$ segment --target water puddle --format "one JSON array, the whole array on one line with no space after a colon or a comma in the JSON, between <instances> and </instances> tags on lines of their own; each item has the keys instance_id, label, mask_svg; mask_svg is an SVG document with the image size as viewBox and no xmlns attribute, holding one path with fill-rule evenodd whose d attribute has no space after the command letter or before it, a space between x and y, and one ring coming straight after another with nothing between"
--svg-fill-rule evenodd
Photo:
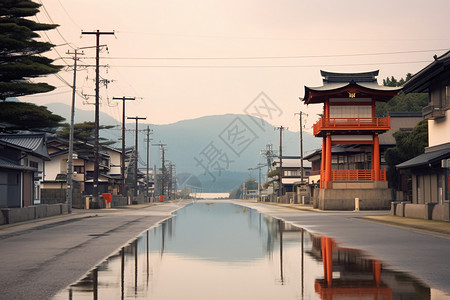
<instances>
[{"instance_id":1,"label":"water puddle","mask_svg":"<svg viewBox=\"0 0 450 300\"><path fill-rule=\"evenodd\" d=\"M83 279L71 285L56 295L55 299L243 299L430 299L430 288L408 275L385 268L382 262L368 258L359 250L339 247L331 238L313 234L294 226L258 213L254 210L228 203L209 202L198 202L177 211L176 216L149 230L94 269Z\"/></svg>"}]
</instances>

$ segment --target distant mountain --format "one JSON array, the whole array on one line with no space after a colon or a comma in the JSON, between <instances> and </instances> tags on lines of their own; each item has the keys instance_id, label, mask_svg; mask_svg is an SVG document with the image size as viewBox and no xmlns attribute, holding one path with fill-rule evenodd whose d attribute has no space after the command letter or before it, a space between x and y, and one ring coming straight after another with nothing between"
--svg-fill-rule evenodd
<instances>
[{"instance_id":1,"label":"distant mountain","mask_svg":"<svg viewBox=\"0 0 450 300\"><path fill-rule=\"evenodd\" d=\"M266 163L260 153L268 144L272 144L274 152L278 154L279 144L279 131L267 122L247 115L237 114L227 114L223 115L208 116L190 120L185 120L165 125L158 125L139 123L139 149L140 165L145 166L147 147L145 130L147 126L154 132L150 137L153 144L165 144L165 159L175 163L177 173L191 174L200 180L203 191L218 192L226 192L236 187L246 178L252 175L257 177L257 172L249 173L248 169L254 167L259 163ZM118 125L114 129L104 130L100 133L102 137L112 140L117 141L116 147L121 147L121 123L106 114L100 113L100 125ZM283 156L294 155L299 156L299 132L283 131ZM309 134L303 133L304 152L306 153L320 147L320 140ZM69 106L59 103L46 104L49 110L70 120L70 110ZM160 146L150 146L150 165L161 166ZM93 120L94 112L77 109L75 113L76 117L76 123ZM134 146L134 135L135 123L126 123L126 147Z\"/></svg>"},{"instance_id":2,"label":"distant mountain","mask_svg":"<svg viewBox=\"0 0 450 300\"><path fill-rule=\"evenodd\" d=\"M71 122L70 121L71 106L63 103L50 103L44 105L52 112L65 118L67 123ZM95 115L94 107L92 104L92 110L87 110L75 109L75 123L80 123L90 121L94 121ZM100 112L100 119L102 125L119 125L122 124L112 117L107 114Z\"/></svg>"}]
</instances>

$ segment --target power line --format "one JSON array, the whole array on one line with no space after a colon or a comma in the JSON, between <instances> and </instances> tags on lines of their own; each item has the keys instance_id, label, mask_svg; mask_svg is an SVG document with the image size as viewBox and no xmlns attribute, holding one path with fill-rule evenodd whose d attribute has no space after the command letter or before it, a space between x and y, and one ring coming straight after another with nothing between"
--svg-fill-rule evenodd
<instances>
[{"instance_id":1,"label":"power line","mask_svg":"<svg viewBox=\"0 0 450 300\"><path fill-rule=\"evenodd\" d=\"M38 0L38 1L41 5L45 14L49 20L52 24L56 24L55 23L51 17L48 11L42 1L43 0ZM69 43L62 34L57 27L55 28L54 28L58 34L59 34L62 39L67 45L73 49L77 48L71 45L73 43Z\"/></svg>"},{"instance_id":2,"label":"power line","mask_svg":"<svg viewBox=\"0 0 450 300\"><path fill-rule=\"evenodd\" d=\"M65 13L74 25L78 27L80 29L82 28L75 22L71 16L67 11L63 5L60 0L58 0L58 2Z\"/></svg>"},{"instance_id":3,"label":"power line","mask_svg":"<svg viewBox=\"0 0 450 300\"><path fill-rule=\"evenodd\" d=\"M370 66L374 65L378 66L383 65L395 65L408 64L429 63L431 60L424 60L420 61L415 61L393 62L383 62L361 63L339 64L325 64L285 65L110 65L110 67L117 68L192 68L203 69L222 68L226 69L241 68L307 68L320 67L318 68L327 67L337 67L360 66Z\"/></svg>"},{"instance_id":4,"label":"power line","mask_svg":"<svg viewBox=\"0 0 450 300\"><path fill-rule=\"evenodd\" d=\"M115 31L119 34L131 34L148 35L168 37L187 37L202 38L225 39L233 39L256 40L271 40L294 41L374 41L370 37L364 38L344 38L340 36L333 38L299 38L277 37L247 36L242 36L210 35L188 34L180 34L154 33L142 31ZM446 41L450 40L449 38L431 38L427 37L423 38L402 38L396 37L394 38L381 38L377 40L382 41Z\"/></svg>"},{"instance_id":5,"label":"power line","mask_svg":"<svg viewBox=\"0 0 450 300\"><path fill-rule=\"evenodd\" d=\"M293 59L316 58L324 58L347 57L376 56L385 55L411 54L416 53L422 53L442 51L448 51L449 47L444 49L413 50L404 51L386 52L365 53L343 54L317 55L307 55L285 56L255 56L233 57L102 57L102 59L121 60L245 60L280 59ZM86 57L92 59L95 57Z\"/></svg>"}]
</instances>

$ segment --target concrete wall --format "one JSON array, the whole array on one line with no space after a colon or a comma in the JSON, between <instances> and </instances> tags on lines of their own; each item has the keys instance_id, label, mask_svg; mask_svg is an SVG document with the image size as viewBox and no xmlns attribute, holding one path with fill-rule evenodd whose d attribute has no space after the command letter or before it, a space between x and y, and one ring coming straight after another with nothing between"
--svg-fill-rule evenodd
<instances>
[{"instance_id":1,"label":"concrete wall","mask_svg":"<svg viewBox=\"0 0 450 300\"><path fill-rule=\"evenodd\" d=\"M146 202L146 199L144 194L141 194L137 196L132 196L132 204L142 204Z\"/></svg>"},{"instance_id":2,"label":"concrete wall","mask_svg":"<svg viewBox=\"0 0 450 300\"><path fill-rule=\"evenodd\" d=\"M288 204L293 203L294 203L295 197L295 193L291 192L287 192L286 194L280 197L280 203Z\"/></svg>"},{"instance_id":3,"label":"concrete wall","mask_svg":"<svg viewBox=\"0 0 450 300\"><path fill-rule=\"evenodd\" d=\"M128 198L124 196L118 195L113 195L112 198L111 207L115 207L126 206L128 205Z\"/></svg>"},{"instance_id":4,"label":"concrete wall","mask_svg":"<svg viewBox=\"0 0 450 300\"><path fill-rule=\"evenodd\" d=\"M394 216L425 219L427 220L431 220L450 221L450 202L446 200L443 204L431 203L419 204L415 204L404 202L392 202L390 214Z\"/></svg>"},{"instance_id":5,"label":"concrete wall","mask_svg":"<svg viewBox=\"0 0 450 300\"><path fill-rule=\"evenodd\" d=\"M387 189L388 187L388 182L386 181L371 181L363 182L365 181L357 182L348 181L342 182L338 182L334 181L336 182L332 182L332 188L335 189L353 189L357 190L364 189L370 190L368 189Z\"/></svg>"},{"instance_id":6,"label":"concrete wall","mask_svg":"<svg viewBox=\"0 0 450 300\"><path fill-rule=\"evenodd\" d=\"M41 190L41 204L51 204L64 203L66 200L66 188L62 188L50 189L46 188Z\"/></svg>"},{"instance_id":7,"label":"concrete wall","mask_svg":"<svg viewBox=\"0 0 450 300\"><path fill-rule=\"evenodd\" d=\"M393 199L391 189L321 189L318 191L317 208L324 210L355 210L355 198L359 198L359 209L364 210L370 210L389 209L391 204L390 204Z\"/></svg>"},{"instance_id":8,"label":"concrete wall","mask_svg":"<svg viewBox=\"0 0 450 300\"><path fill-rule=\"evenodd\" d=\"M68 213L67 204L57 204L49 205L43 204L43 205L24 207L26 208L19 208L1 209L0 225L9 224L40 218L48 217Z\"/></svg>"},{"instance_id":9,"label":"concrete wall","mask_svg":"<svg viewBox=\"0 0 450 300\"><path fill-rule=\"evenodd\" d=\"M427 204L409 204L409 203L404 206L404 216L407 217L413 218L428 219L426 220L431 219L431 215L430 211L431 206Z\"/></svg>"},{"instance_id":10,"label":"concrete wall","mask_svg":"<svg viewBox=\"0 0 450 300\"><path fill-rule=\"evenodd\" d=\"M450 221L450 202L448 201L446 201L442 204L436 204L432 209L431 215L433 220L439 220L446 221Z\"/></svg>"}]
</instances>

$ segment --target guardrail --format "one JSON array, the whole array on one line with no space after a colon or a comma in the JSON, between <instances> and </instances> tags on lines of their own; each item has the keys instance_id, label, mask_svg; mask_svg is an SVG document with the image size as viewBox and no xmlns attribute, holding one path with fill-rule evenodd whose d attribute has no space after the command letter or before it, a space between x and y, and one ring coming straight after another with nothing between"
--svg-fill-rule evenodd
<instances>
[{"instance_id":1,"label":"guardrail","mask_svg":"<svg viewBox=\"0 0 450 300\"><path fill-rule=\"evenodd\" d=\"M317 123L313 125L313 131L314 135L318 135L321 131L334 130L390 130L390 117L376 117L374 118L321 118Z\"/></svg>"}]
</instances>

